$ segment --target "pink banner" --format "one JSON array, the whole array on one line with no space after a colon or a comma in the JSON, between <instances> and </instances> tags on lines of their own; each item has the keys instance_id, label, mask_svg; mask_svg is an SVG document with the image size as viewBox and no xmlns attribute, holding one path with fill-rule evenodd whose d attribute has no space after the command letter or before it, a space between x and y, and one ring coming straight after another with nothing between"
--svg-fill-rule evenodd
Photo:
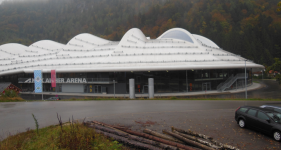
<instances>
[{"instance_id":1,"label":"pink banner","mask_svg":"<svg viewBox=\"0 0 281 150\"><path fill-rule=\"evenodd\" d=\"M51 70L51 85L52 87L56 87L56 70Z\"/></svg>"}]
</instances>

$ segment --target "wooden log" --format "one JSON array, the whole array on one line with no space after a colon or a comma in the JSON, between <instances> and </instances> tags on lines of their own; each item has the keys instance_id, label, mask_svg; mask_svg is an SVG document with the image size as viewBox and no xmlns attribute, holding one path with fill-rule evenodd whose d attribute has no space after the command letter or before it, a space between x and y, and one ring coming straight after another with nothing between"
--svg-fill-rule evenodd
<instances>
[{"instance_id":1,"label":"wooden log","mask_svg":"<svg viewBox=\"0 0 281 150\"><path fill-rule=\"evenodd\" d=\"M218 146L222 147L222 149L236 150L240 150L239 149L233 146L226 144L221 143L216 141L213 139L209 141L213 142L212 143Z\"/></svg>"},{"instance_id":2,"label":"wooden log","mask_svg":"<svg viewBox=\"0 0 281 150\"><path fill-rule=\"evenodd\" d=\"M182 133L191 135L197 137L205 139L210 140L210 142L220 147L222 147L222 149L238 150L239 150L239 149L233 146L225 144L215 141L212 137L202 134L197 133L192 131L187 131L182 129L176 128L172 126L171 128L173 132L174 130L179 132Z\"/></svg>"},{"instance_id":3,"label":"wooden log","mask_svg":"<svg viewBox=\"0 0 281 150\"><path fill-rule=\"evenodd\" d=\"M214 150L214 148L209 147L200 143L187 139L181 136L169 131L165 130L163 130L163 133L170 135L184 142L189 145L200 148L204 150Z\"/></svg>"},{"instance_id":4,"label":"wooden log","mask_svg":"<svg viewBox=\"0 0 281 150\"><path fill-rule=\"evenodd\" d=\"M189 131L185 130L177 128L176 128L172 126L171 128L173 132L173 130L175 130L181 133L187 134L201 138L209 140L212 140L213 138L209 136L202 134L201 134L188 130Z\"/></svg>"},{"instance_id":5,"label":"wooden log","mask_svg":"<svg viewBox=\"0 0 281 150\"><path fill-rule=\"evenodd\" d=\"M142 137L152 140L162 143L173 146L175 146L175 147L187 150L195 150L194 148L181 144L174 142L158 138L158 137L153 136L143 133L141 133L134 131L122 128L121 126L121 128L117 127L114 128L116 128L123 131L128 133L131 134Z\"/></svg>"},{"instance_id":6,"label":"wooden log","mask_svg":"<svg viewBox=\"0 0 281 150\"><path fill-rule=\"evenodd\" d=\"M111 127L117 129L114 127L123 128L125 129L125 127L115 126L104 123L96 121L92 121L92 123L104 126Z\"/></svg>"},{"instance_id":7,"label":"wooden log","mask_svg":"<svg viewBox=\"0 0 281 150\"><path fill-rule=\"evenodd\" d=\"M200 139L195 137L196 136L191 136L186 134L180 133L174 130L173 133L177 134L186 138L197 142L208 146L215 149L221 149L222 147L223 146L218 146L212 143L213 142L205 141Z\"/></svg>"},{"instance_id":8,"label":"wooden log","mask_svg":"<svg viewBox=\"0 0 281 150\"><path fill-rule=\"evenodd\" d=\"M123 130L119 130L115 128L114 127L114 126L103 123L95 121L92 121L92 123L100 125L105 127L110 128L119 132L125 133L128 134L128 133L121 131Z\"/></svg>"},{"instance_id":9,"label":"wooden log","mask_svg":"<svg viewBox=\"0 0 281 150\"><path fill-rule=\"evenodd\" d=\"M104 126L98 125L92 125L88 126L88 127L103 131L104 132L106 132L117 135L119 136L128 138L128 139L140 142L151 145L157 147L167 150L178 150L178 148L164 144L150 140L144 138L131 135L127 133L120 132L112 129L105 128Z\"/></svg>"},{"instance_id":10,"label":"wooden log","mask_svg":"<svg viewBox=\"0 0 281 150\"><path fill-rule=\"evenodd\" d=\"M157 137L172 141L184 144L185 143L175 138L162 134L148 129L144 129L143 132L148 134L153 135Z\"/></svg>"},{"instance_id":11,"label":"wooden log","mask_svg":"<svg viewBox=\"0 0 281 150\"><path fill-rule=\"evenodd\" d=\"M117 141L124 144L125 145L126 145L136 148L147 150L163 150L160 148L158 148L154 146L146 144L131 140L128 139L120 136L109 133L99 130L96 129L95 132L101 134L102 134L107 137L112 138Z\"/></svg>"}]
</instances>

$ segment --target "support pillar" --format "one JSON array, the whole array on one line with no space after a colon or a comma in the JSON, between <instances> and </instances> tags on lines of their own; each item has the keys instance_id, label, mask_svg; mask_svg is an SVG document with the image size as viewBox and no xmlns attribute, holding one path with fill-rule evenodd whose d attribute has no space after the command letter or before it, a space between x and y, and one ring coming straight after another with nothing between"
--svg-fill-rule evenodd
<instances>
[{"instance_id":1,"label":"support pillar","mask_svg":"<svg viewBox=\"0 0 281 150\"><path fill-rule=\"evenodd\" d=\"M152 98L154 98L154 79L153 78L149 78L148 80L149 86L148 85L149 96L150 100Z\"/></svg>"},{"instance_id":2,"label":"support pillar","mask_svg":"<svg viewBox=\"0 0 281 150\"><path fill-rule=\"evenodd\" d=\"M135 80L133 79L129 79L129 98L131 99L135 99Z\"/></svg>"},{"instance_id":3,"label":"support pillar","mask_svg":"<svg viewBox=\"0 0 281 150\"><path fill-rule=\"evenodd\" d=\"M186 71L186 89L188 93L188 78L187 69Z\"/></svg>"}]
</instances>

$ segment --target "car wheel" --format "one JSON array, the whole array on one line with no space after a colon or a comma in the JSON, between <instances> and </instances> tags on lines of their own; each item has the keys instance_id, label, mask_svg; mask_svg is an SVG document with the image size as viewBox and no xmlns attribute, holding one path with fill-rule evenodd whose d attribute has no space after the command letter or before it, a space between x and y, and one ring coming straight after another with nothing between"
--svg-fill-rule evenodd
<instances>
[{"instance_id":1,"label":"car wheel","mask_svg":"<svg viewBox=\"0 0 281 150\"><path fill-rule=\"evenodd\" d=\"M238 122L238 123L241 128L245 128L246 125L244 120L242 119L241 118Z\"/></svg>"},{"instance_id":2,"label":"car wheel","mask_svg":"<svg viewBox=\"0 0 281 150\"><path fill-rule=\"evenodd\" d=\"M279 141L281 141L281 135L280 131L275 131L274 130L273 135L274 140Z\"/></svg>"}]
</instances>

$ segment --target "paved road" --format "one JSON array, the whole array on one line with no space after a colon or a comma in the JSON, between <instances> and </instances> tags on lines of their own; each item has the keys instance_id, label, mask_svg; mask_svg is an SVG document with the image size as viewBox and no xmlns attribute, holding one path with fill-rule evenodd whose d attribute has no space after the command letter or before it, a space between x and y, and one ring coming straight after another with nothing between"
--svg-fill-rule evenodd
<instances>
[{"instance_id":1,"label":"paved road","mask_svg":"<svg viewBox=\"0 0 281 150\"><path fill-rule=\"evenodd\" d=\"M245 103L242 101L159 101L148 101L150 100L142 101L138 101L132 100L134 101L82 101L72 102L56 101L34 102L22 102L4 103L0 103L0 130L13 132L18 130L22 131L24 129L29 128L33 128L35 124L32 118L32 113L37 117L41 127L46 126L57 123L56 113L62 116L63 121L68 121L69 117L73 116L77 119L81 119L85 117L90 118L95 118L105 116L109 116L139 113L152 113L171 112L191 110L221 109L234 109L241 105ZM257 105L263 102L250 102Z\"/></svg>"}]
</instances>

